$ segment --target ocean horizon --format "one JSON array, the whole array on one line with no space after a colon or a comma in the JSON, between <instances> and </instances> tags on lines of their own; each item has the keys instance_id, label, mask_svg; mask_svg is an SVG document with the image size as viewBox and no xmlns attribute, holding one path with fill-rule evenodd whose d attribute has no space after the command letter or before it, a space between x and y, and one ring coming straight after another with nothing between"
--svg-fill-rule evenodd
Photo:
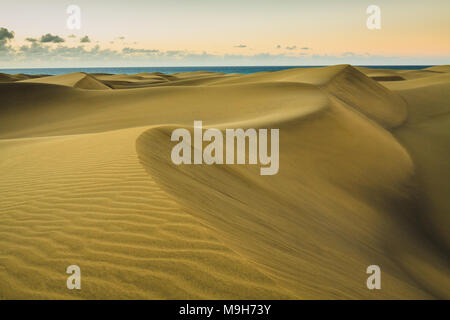
<instances>
[{"instance_id":1,"label":"ocean horizon","mask_svg":"<svg viewBox=\"0 0 450 320\"><path fill-rule=\"evenodd\" d=\"M94 73L123 74L132 74L148 72L149 73L153 72L170 73L205 71L214 72L247 74L259 72L276 71L298 68L304 68L325 67L325 65L318 65L316 66L197 66L163 67L98 67L76 68L0 68L1 73L15 74L46 75L58 75L77 72ZM413 70L418 70L434 66L432 65L357 65L361 67L367 67L377 69Z\"/></svg>"}]
</instances>

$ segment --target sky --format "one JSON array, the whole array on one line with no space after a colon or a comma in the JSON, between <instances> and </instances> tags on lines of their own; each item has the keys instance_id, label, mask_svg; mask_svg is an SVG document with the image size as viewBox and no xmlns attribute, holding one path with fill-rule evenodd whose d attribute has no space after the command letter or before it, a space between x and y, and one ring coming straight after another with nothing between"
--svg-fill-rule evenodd
<instances>
[{"instance_id":1,"label":"sky","mask_svg":"<svg viewBox=\"0 0 450 320\"><path fill-rule=\"evenodd\" d=\"M20 0L12 1L0 0L0 68L59 67L187 66L248 65L323 65L345 63L364 65L439 64L450 64L450 0L340 0L317 0L313 1L291 0L137 0ZM380 7L380 29L370 30L365 23L370 15L365 11L370 4ZM68 29L67 22L69 15L67 9L71 4L80 7L80 29Z\"/></svg>"}]
</instances>

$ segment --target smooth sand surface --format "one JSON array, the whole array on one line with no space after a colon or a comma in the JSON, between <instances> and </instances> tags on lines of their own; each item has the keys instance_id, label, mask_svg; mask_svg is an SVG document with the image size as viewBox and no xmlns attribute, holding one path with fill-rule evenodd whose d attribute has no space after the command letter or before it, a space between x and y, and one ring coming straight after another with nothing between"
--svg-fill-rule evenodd
<instances>
[{"instance_id":1,"label":"smooth sand surface","mask_svg":"<svg viewBox=\"0 0 450 320\"><path fill-rule=\"evenodd\" d=\"M450 67L444 66L409 71L373 69L341 65L330 67L255 73L247 75L195 72L173 74L147 73L132 75L87 74L81 73L33 78L1 74L0 79L0 295L1 299L32 298L226 299L415 299L450 298L449 246L450 176ZM193 120L202 120L205 127L224 128L280 128L280 171L274 176L260 176L260 165L174 165L170 159L172 130L181 127L192 129ZM66 266L79 265L82 271L82 290L66 289ZM366 268L373 264L380 265L382 273L382 290L368 290Z\"/></svg>"}]
</instances>

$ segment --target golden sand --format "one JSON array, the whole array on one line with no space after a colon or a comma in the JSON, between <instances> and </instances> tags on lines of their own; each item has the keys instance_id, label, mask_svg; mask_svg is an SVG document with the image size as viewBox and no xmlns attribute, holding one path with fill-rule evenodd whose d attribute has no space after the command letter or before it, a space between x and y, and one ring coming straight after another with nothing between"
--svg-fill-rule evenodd
<instances>
[{"instance_id":1,"label":"golden sand","mask_svg":"<svg viewBox=\"0 0 450 320\"><path fill-rule=\"evenodd\" d=\"M248 75L195 72L174 74L146 73L131 75L86 74L81 73L33 78L25 75L0 74L0 299L51 299L56 298L123 299L393 299L450 298L449 246L450 178L450 68L446 66L410 71L373 69L341 65L329 67L254 73ZM179 127L191 128L194 120L202 120L205 126L220 128L280 128L280 170L276 176L261 176L257 165L174 165L170 158L172 130ZM82 290L66 289L66 266L79 265L82 271ZM366 268L373 264L380 265L382 273L382 290L368 290Z\"/></svg>"}]
</instances>

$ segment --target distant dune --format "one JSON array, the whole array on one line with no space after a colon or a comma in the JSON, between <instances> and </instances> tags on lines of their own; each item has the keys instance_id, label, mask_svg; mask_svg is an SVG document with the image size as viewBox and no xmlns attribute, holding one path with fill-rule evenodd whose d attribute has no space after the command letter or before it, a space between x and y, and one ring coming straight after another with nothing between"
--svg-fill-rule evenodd
<instances>
[{"instance_id":1,"label":"distant dune","mask_svg":"<svg viewBox=\"0 0 450 320\"><path fill-rule=\"evenodd\" d=\"M0 73L0 83L3 82L12 82L30 79L34 79L42 77L44 77L47 75L31 75L19 74L15 74L9 75L11 74Z\"/></svg>"},{"instance_id":2,"label":"distant dune","mask_svg":"<svg viewBox=\"0 0 450 320\"><path fill-rule=\"evenodd\" d=\"M81 72L69 74L62 75L41 77L33 79L22 80L21 82L43 83L61 85L77 88L83 89L96 90L101 90L110 89L107 85L103 84L103 83L92 76Z\"/></svg>"},{"instance_id":3,"label":"distant dune","mask_svg":"<svg viewBox=\"0 0 450 320\"><path fill-rule=\"evenodd\" d=\"M125 75L75 73L57 76L0 75L0 280L0 299L171 299L417 299L450 298L449 250L450 246L450 198L450 66L441 66L420 70L385 70L340 65L322 68L293 69L244 75L200 72L170 74L152 73ZM174 128L192 128L193 120L202 120L206 128L280 128L280 171L274 176L261 176L256 165L173 165L169 154L175 143L169 140ZM65 286L67 265L78 264L82 271L82 290L69 291ZM368 290L366 268L374 263L382 269L382 290Z\"/></svg>"}]
</instances>

